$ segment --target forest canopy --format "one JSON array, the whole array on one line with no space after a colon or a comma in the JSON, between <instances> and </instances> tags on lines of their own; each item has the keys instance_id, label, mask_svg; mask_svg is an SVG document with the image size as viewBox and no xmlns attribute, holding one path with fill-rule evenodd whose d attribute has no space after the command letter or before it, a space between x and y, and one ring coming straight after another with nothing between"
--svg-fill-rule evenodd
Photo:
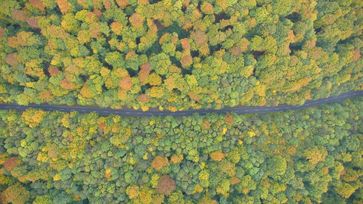
<instances>
[{"instance_id":1,"label":"forest canopy","mask_svg":"<svg viewBox=\"0 0 363 204\"><path fill-rule=\"evenodd\" d=\"M314 203L363 204L363 97L352 98L343 102L298 110L278 112L261 114L212 114L202 110L205 115L195 114L193 109L219 109L224 107L257 106L300 105L304 102L349 92L363 89L363 0L111 0L0 0L0 106L9 110L0 110L0 204L54 204L122 203L145 204L211 204ZM84 112L93 108L135 109L140 116L148 109L178 111L190 109L194 115L183 117L122 117L118 115L66 111L68 106L76 106ZM52 110L55 104L63 112L26 108L23 112L9 109L29 104L43 104Z\"/></svg>"},{"instance_id":2,"label":"forest canopy","mask_svg":"<svg viewBox=\"0 0 363 204\"><path fill-rule=\"evenodd\" d=\"M363 97L339 103L304 110L279 113L244 115L233 114L178 117L140 117L100 116L94 113L90 114L52 112L30 109L24 112L0 111L0 202L45 204L52 203L138 203L147 204L170 203L186 204L197 203L205 204L228 203L254 204L263 203L344 203L359 204L363 202L362 173Z\"/></svg>"},{"instance_id":3,"label":"forest canopy","mask_svg":"<svg viewBox=\"0 0 363 204\"><path fill-rule=\"evenodd\" d=\"M152 108L167 109L173 111L194 108L219 108L225 106L256 105L300 104L307 100L321 98L352 90L363 90L362 56L363 4L361 0L274 0L214 0L208 1L188 0L7 0L1 1L0 20L0 102L21 104L36 103L92 105L116 108L126 107L145 110Z\"/></svg>"}]
</instances>

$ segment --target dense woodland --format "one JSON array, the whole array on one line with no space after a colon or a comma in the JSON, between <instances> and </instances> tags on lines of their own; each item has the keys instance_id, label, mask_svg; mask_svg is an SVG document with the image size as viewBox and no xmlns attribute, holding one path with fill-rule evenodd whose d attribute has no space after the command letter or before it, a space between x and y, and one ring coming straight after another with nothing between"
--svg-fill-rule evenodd
<instances>
[{"instance_id":1,"label":"dense woodland","mask_svg":"<svg viewBox=\"0 0 363 204\"><path fill-rule=\"evenodd\" d=\"M348 91L363 89L363 61L361 55L363 47L362 37L363 25L363 0L215 0L206 1L194 0L26 0L2 0L1 4L0 17L0 102L7 103L15 102L20 104L39 103L94 105L117 108L124 107L146 110L150 107L175 111L184 109L205 107L216 108L225 106L254 105L301 104L306 100L321 98Z\"/></svg>"},{"instance_id":2,"label":"dense woodland","mask_svg":"<svg viewBox=\"0 0 363 204\"><path fill-rule=\"evenodd\" d=\"M85 105L116 108L179 110L246 105L259 106L286 104L302 104L307 100L317 99L355 90L363 90L363 0L358 0L0 0L0 103ZM312 203L363 204L363 96L343 102L297 111L253 115L219 114L196 115L185 117L124 117L109 115L54 112L31 109L22 112L0 110L0 203L25 204L114 203L155 204L163 203L182 204L245 204Z\"/></svg>"},{"instance_id":3,"label":"dense woodland","mask_svg":"<svg viewBox=\"0 0 363 204\"><path fill-rule=\"evenodd\" d=\"M2 202L43 204L54 203L136 203L151 204L164 203L187 204L198 203L202 204L231 203L251 204L266 203L316 203L359 204L363 202L363 186L362 182L363 170L362 144L363 134L363 97L339 103L293 112L247 115L237 115L231 114L182 117L141 117L99 116L95 114L48 112L31 109L22 113L13 111L0 111L0 186Z\"/></svg>"}]
</instances>

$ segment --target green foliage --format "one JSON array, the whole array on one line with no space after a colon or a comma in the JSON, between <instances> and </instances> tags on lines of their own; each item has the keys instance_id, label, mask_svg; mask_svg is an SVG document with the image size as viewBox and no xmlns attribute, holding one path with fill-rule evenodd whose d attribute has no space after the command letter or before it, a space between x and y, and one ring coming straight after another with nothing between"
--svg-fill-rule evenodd
<instances>
[{"instance_id":1,"label":"green foliage","mask_svg":"<svg viewBox=\"0 0 363 204\"><path fill-rule=\"evenodd\" d=\"M77 203L81 202L102 203L255 203L256 201L266 203L346 203L362 203L362 177L361 140L362 130L360 126L363 116L363 98L342 102L344 103L297 111L259 115L218 115L210 114L203 116L196 115L187 117L152 117L148 118L138 117L100 116L96 114L65 113L30 110L23 113L12 111L0 111L0 190L3 201L17 203Z\"/></svg>"},{"instance_id":2,"label":"green foliage","mask_svg":"<svg viewBox=\"0 0 363 204\"><path fill-rule=\"evenodd\" d=\"M8 0L0 2L0 102L25 104L38 103L92 105L115 108L124 107L146 110L153 108L166 109L174 111L179 110L205 108L218 108L226 106L251 105L301 104L307 100L322 98L351 90L362 90L362 51L363 44L361 39L362 21L361 3L357 1L303 0L292 1L288 0L215 0L211 1L179 0L154 1L148 0L40 0L22 1ZM151 65L147 75L142 68L145 64ZM125 79L126 73L130 78L126 78L128 88L121 86ZM111 76L105 76L105 68L111 72ZM115 75L115 69L127 72Z\"/></svg>"},{"instance_id":3,"label":"green foliage","mask_svg":"<svg viewBox=\"0 0 363 204\"><path fill-rule=\"evenodd\" d=\"M269 159L268 167L272 172L272 176L276 176L283 175L286 173L287 165L287 163L285 159L281 156L276 156L274 157Z\"/></svg>"},{"instance_id":4,"label":"green foliage","mask_svg":"<svg viewBox=\"0 0 363 204\"><path fill-rule=\"evenodd\" d=\"M125 107L144 110L155 108L171 111L229 106L251 105L301 104L308 100L322 98L348 91L363 89L362 26L363 13L361 0L218 0L208 1L186 0L5 0L0 5L0 103L84 105L118 108ZM100 116L95 114L49 112L33 109L22 112L0 111L0 203L204 203L362 203L362 135L363 103L361 99L302 111L261 115L211 115L176 118Z\"/></svg>"}]
</instances>

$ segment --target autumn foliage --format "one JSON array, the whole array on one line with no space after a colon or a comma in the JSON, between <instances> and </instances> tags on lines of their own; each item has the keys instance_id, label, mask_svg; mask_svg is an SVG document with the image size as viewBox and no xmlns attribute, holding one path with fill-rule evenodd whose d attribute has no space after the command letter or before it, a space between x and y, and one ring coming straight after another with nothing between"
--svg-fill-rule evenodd
<instances>
[{"instance_id":1,"label":"autumn foliage","mask_svg":"<svg viewBox=\"0 0 363 204\"><path fill-rule=\"evenodd\" d=\"M164 157L160 156L156 156L152 162L151 165L154 169L159 170L167 166L168 164L168 159Z\"/></svg>"},{"instance_id":2,"label":"autumn foliage","mask_svg":"<svg viewBox=\"0 0 363 204\"><path fill-rule=\"evenodd\" d=\"M158 183L157 188L156 188L159 193L166 195L168 195L174 191L175 191L176 187L176 183L175 182L171 177L167 175L164 175L160 177Z\"/></svg>"},{"instance_id":3,"label":"autumn foliage","mask_svg":"<svg viewBox=\"0 0 363 204\"><path fill-rule=\"evenodd\" d=\"M114 108L125 107L135 109L148 110L152 108L174 111L190 109L230 107L244 105L253 106L287 104L294 105L301 104L308 100L322 98L351 90L361 90L362 63L361 20L360 4L354 1L340 2L321 0L304 1L278 0L273 1L261 0L238 1L233 0L197 1L185 0L181 1L121 0L33 0L25 1L7 0L0 14L0 40L2 45L0 51L0 85L7 88L0 95L0 102L26 104L32 103L69 104L97 106Z\"/></svg>"},{"instance_id":4,"label":"autumn foliage","mask_svg":"<svg viewBox=\"0 0 363 204\"><path fill-rule=\"evenodd\" d=\"M362 51L363 5L361 0L97 0L1 0L0 5L0 104L41 104L135 109L144 111L156 109L172 111L250 106L300 105L309 100L319 99L355 90L363 90L363 64ZM235 113L196 115L184 117L122 117L115 115L103 115L28 109L22 112L15 110L0 110L0 203L31 203L35 204L62 203L174 203L178 204L255 203L363 203L362 166L362 97L340 103L296 111L252 115L239 115Z\"/></svg>"},{"instance_id":5,"label":"autumn foliage","mask_svg":"<svg viewBox=\"0 0 363 204\"><path fill-rule=\"evenodd\" d=\"M223 160L225 156L223 152L219 151L214 151L216 152L212 152L210 155L211 159L215 161L219 161Z\"/></svg>"},{"instance_id":6,"label":"autumn foliage","mask_svg":"<svg viewBox=\"0 0 363 204\"><path fill-rule=\"evenodd\" d=\"M84 113L30 110L22 112L0 110L0 142L3 144L0 149L0 203L65 203L69 202L112 203L248 203L255 200L265 203L333 203L337 201L344 203L361 203L361 144L360 140L363 102L362 97L342 102L300 110L265 114L211 114L182 117L122 117L115 115L98 115L94 113ZM41 120L36 119L35 115L42 115Z\"/></svg>"}]
</instances>

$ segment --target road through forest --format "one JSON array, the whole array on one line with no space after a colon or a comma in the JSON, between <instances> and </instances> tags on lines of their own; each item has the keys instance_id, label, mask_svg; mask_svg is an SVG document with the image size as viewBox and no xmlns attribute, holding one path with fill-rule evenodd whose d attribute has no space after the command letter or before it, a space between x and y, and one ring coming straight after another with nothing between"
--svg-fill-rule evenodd
<instances>
[{"instance_id":1,"label":"road through forest","mask_svg":"<svg viewBox=\"0 0 363 204\"><path fill-rule=\"evenodd\" d=\"M124 116L136 116L140 117L145 116L186 116L196 114L204 115L209 113L222 114L226 113L247 114L260 113L277 112L293 110L298 110L320 105L330 103L340 102L346 99L358 96L363 96L363 90L361 91L353 91L341 94L341 95L315 100L309 101L302 105L289 105L267 106L247 106L227 107L220 109L205 109L177 111L176 112L166 111L162 111L155 109L151 109L147 111L128 109L117 109L105 108L89 106L67 106L61 105L39 104L30 104L25 106L16 104L0 104L0 110L12 110L23 111L30 108L41 109L47 111L74 112L88 113L95 112L101 115L108 115L112 114Z\"/></svg>"}]
</instances>

